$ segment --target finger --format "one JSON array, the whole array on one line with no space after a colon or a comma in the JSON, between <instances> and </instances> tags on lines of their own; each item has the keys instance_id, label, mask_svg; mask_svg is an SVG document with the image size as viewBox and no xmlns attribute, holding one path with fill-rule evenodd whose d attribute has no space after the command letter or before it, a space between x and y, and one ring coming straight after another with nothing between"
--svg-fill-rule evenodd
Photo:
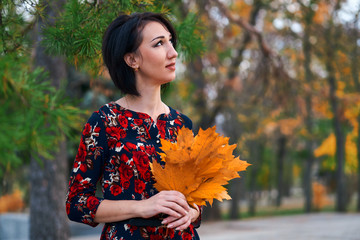
<instances>
[{"instance_id":1,"label":"finger","mask_svg":"<svg viewBox=\"0 0 360 240\"><path fill-rule=\"evenodd\" d=\"M183 230L187 228L190 224L191 222L191 220L189 216L185 216L183 217L182 217L172 222L167 225L168 228L175 228L177 230Z\"/></svg>"},{"instance_id":2,"label":"finger","mask_svg":"<svg viewBox=\"0 0 360 240\"><path fill-rule=\"evenodd\" d=\"M170 201L176 202L178 204L188 212L190 211L190 207L187 202L186 197L180 192L172 190L173 191L164 191L162 192L167 192L168 196Z\"/></svg>"},{"instance_id":3,"label":"finger","mask_svg":"<svg viewBox=\"0 0 360 240\"><path fill-rule=\"evenodd\" d=\"M183 225L179 225L179 226L174 229L176 230L180 230L181 231L186 229L190 226L191 222L190 218L189 220L184 223Z\"/></svg>"},{"instance_id":4,"label":"finger","mask_svg":"<svg viewBox=\"0 0 360 240\"><path fill-rule=\"evenodd\" d=\"M187 208L188 206L187 202L185 200L177 198L176 196L172 195L166 195L164 196L159 196L159 200L157 201L159 205L170 208L175 211L181 214L181 215L185 215L189 212L190 208Z\"/></svg>"},{"instance_id":5,"label":"finger","mask_svg":"<svg viewBox=\"0 0 360 240\"><path fill-rule=\"evenodd\" d=\"M200 211L198 205L197 206L194 202L193 205L194 209L196 209L199 213Z\"/></svg>"},{"instance_id":6,"label":"finger","mask_svg":"<svg viewBox=\"0 0 360 240\"><path fill-rule=\"evenodd\" d=\"M174 211L181 215L180 216L176 215L174 215L174 216L178 218L184 215L187 215L188 213L188 211L182 207L179 203L171 201L167 201L163 203L163 206L172 210L173 211ZM174 214L170 214L172 215Z\"/></svg>"},{"instance_id":7,"label":"finger","mask_svg":"<svg viewBox=\"0 0 360 240\"><path fill-rule=\"evenodd\" d=\"M185 196L180 192L176 191L174 192L176 192L176 196L178 196L178 197L177 201L178 200L180 205L188 212L190 211L190 206L189 206Z\"/></svg>"},{"instance_id":8,"label":"finger","mask_svg":"<svg viewBox=\"0 0 360 240\"><path fill-rule=\"evenodd\" d=\"M175 210L170 207L166 206L160 206L159 208L158 206L159 212L160 213L162 213L172 217L176 219L180 218L183 215L179 213L179 212Z\"/></svg>"},{"instance_id":9,"label":"finger","mask_svg":"<svg viewBox=\"0 0 360 240\"><path fill-rule=\"evenodd\" d=\"M178 214L182 215L186 215L190 212L190 208L183 194L177 191L161 191L161 192L155 195L154 197L156 200L156 205L158 210L163 213L179 218L180 216L174 212L180 213Z\"/></svg>"},{"instance_id":10,"label":"finger","mask_svg":"<svg viewBox=\"0 0 360 240\"><path fill-rule=\"evenodd\" d=\"M178 219L179 219L179 217L169 216L165 218L164 218L162 222L163 225L165 225L173 222Z\"/></svg>"}]
</instances>

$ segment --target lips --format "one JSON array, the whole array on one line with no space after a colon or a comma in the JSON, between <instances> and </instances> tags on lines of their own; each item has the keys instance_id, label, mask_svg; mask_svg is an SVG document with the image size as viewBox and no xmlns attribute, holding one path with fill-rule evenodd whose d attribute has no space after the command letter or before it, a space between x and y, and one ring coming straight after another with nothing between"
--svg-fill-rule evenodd
<instances>
[{"instance_id":1,"label":"lips","mask_svg":"<svg viewBox=\"0 0 360 240\"><path fill-rule=\"evenodd\" d=\"M174 71L176 69L175 64L176 63L173 63L166 65L166 69L167 68Z\"/></svg>"}]
</instances>

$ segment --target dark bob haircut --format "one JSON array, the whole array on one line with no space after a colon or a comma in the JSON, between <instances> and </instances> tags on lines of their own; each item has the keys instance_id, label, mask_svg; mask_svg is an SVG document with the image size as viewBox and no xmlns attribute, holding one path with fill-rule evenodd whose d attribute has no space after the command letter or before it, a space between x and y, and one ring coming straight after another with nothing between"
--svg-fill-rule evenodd
<instances>
[{"instance_id":1,"label":"dark bob haircut","mask_svg":"<svg viewBox=\"0 0 360 240\"><path fill-rule=\"evenodd\" d=\"M102 48L103 60L116 87L123 93L138 96L140 95L136 87L136 82L134 70L125 62L124 57L127 53L134 53L139 47L142 41L142 31L147 23L155 21L165 26L172 36L173 47L176 48L177 39L176 37L176 33L172 25L163 14L157 13L146 12L144 13L136 13L129 15L121 15L118 17L110 24L105 32L103 39Z\"/></svg>"}]
</instances>

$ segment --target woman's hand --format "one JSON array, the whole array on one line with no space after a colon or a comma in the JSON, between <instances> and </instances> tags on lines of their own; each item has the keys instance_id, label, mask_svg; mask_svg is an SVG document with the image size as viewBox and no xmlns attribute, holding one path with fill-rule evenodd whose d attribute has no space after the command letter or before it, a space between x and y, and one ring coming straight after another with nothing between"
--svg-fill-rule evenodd
<instances>
[{"instance_id":1,"label":"woman's hand","mask_svg":"<svg viewBox=\"0 0 360 240\"><path fill-rule=\"evenodd\" d=\"M101 202L96 213L95 222L113 222L125 220L132 218L142 217L143 218L149 218L162 213L169 215L164 220L162 224L167 224L167 227L176 229L177 230L185 230L191 223L197 219L200 213L196 205L192 209L188 204L184 195L177 191L162 191L148 199L139 201L129 200L108 200L106 199Z\"/></svg>"},{"instance_id":2,"label":"woman's hand","mask_svg":"<svg viewBox=\"0 0 360 240\"><path fill-rule=\"evenodd\" d=\"M200 213L200 211L197 205L195 205L195 203L193 208L190 208L190 210L187 214L180 217L181 218L176 218L172 216L170 216L166 218L162 221L162 224L167 224L167 227L170 228L175 228L175 230L184 230L190 226L191 222L193 222L199 217Z\"/></svg>"},{"instance_id":3,"label":"woman's hand","mask_svg":"<svg viewBox=\"0 0 360 240\"><path fill-rule=\"evenodd\" d=\"M149 218L161 213L166 214L173 219L181 219L185 216L189 216L190 208L187 202L185 196L181 193L177 191L162 191L148 199L142 201L142 209L141 207L140 212L141 217L145 218Z\"/></svg>"}]
</instances>

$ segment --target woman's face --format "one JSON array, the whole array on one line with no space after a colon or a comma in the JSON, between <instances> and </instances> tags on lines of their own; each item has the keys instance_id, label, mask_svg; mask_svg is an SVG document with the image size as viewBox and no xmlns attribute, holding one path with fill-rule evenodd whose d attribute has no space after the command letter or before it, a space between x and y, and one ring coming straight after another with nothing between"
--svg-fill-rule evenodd
<instances>
[{"instance_id":1,"label":"woman's face","mask_svg":"<svg viewBox=\"0 0 360 240\"><path fill-rule=\"evenodd\" d=\"M178 55L172 44L172 37L169 31L163 25L158 22L153 21L146 24L142 32L143 39L135 55L135 58L139 67L136 73L137 81L146 81L147 83L160 84L160 85L171 81L175 79L175 62Z\"/></svg>"}]
</instances>

